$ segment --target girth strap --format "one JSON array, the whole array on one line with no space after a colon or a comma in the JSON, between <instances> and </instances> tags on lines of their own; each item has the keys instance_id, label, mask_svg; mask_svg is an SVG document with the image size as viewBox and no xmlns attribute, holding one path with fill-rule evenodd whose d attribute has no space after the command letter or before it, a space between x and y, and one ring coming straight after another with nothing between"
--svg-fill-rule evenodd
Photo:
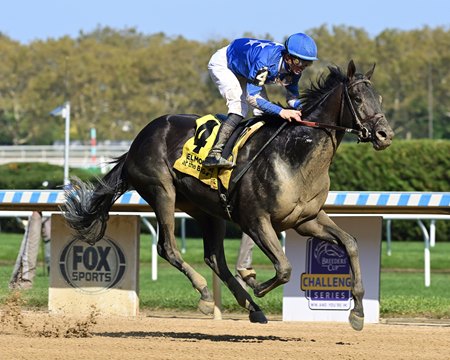
<instances>
[{"instance_id":1,"label":"girth strap","mask_svg":"<svg viewBox=\"0 0 450 360\"><path fill-rule=\"evenodd\" d=\"M219 180L219 197L223 207L227 214L230 220L231 220L232 207L229 202L230 196L234 190L236 185L253 164L258 157L263 151L273 140L286 126L289 123L285 120L271 136L268 140L253 157L230 182L229 186L228 191L221 186Z\"/></svg>"},{"instance_id":2,"label":"girth strap","mask_svg":"<svg viewBox=\"0 0 450 360\"><path fill-rule=\"evenodd\" d=\"M256 159L262 152L272 141L284 128L288 123L289 122L285 121L281 125L272 135L268 140L253 157L239 173L231 180L229 188L232 191L235 185L242 177L248 170L252 165Z\"/></svg>"}]
</instances>

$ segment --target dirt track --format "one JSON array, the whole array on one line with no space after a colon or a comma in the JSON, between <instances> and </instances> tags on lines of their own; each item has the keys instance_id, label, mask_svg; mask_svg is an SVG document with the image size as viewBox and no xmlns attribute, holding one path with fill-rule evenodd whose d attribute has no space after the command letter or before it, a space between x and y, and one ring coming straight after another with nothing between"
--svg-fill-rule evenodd
<instances>
[{"instance_id":1,"label":"dirt track","mask_svg":"<svg viewBox=\"0 0 450 360\"><path fill-rule=\"evenodd\" d=\"M0 359L7 359L128 359L210 359L220 360L225 359L344 359L450 359L450 326L446 324L435 325L431 324L388 324L366 325L362 332L353 331L348 324L285 322L275 319L264 325L251 323L241 315L224 315L224 320L214 320L198 314L160 313L146 313L134 318L108 317L97 315L79 320L71 318L51 316L46 313L26 311L19 314L12 312L7 314L3 311L0 332Z\"/></svg>"}]
</instances>

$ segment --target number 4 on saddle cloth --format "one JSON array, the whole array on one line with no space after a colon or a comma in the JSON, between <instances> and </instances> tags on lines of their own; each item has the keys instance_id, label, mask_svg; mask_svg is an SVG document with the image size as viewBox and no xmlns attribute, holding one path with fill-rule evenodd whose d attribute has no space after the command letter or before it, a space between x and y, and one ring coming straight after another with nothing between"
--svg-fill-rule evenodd
<instances>
[{"instance_id":1,"label":"number 4 on saddle cloth","mask_svg":"<svg viewBox=\"0 0 450 360\"><path fill-rule=\"evenodd\" d=\"M228 189L231 174L233 169L206 168L201 165L208 154L214 143L221 121L219 120L222 116L208 114L196 120L196 130L194 136L186 141L184 145L181 157L175 161L174 168L182 173L193 176L209 186L213 189L218 190L220 181L224 188ZM248 122L244 122L239 125L229 139L222 153L222 156L233 162L236 158L239 150L249 138L253 134L262 126L264 125L264 121L257 121L251 120Z\"/></svg>"}]
</instances>

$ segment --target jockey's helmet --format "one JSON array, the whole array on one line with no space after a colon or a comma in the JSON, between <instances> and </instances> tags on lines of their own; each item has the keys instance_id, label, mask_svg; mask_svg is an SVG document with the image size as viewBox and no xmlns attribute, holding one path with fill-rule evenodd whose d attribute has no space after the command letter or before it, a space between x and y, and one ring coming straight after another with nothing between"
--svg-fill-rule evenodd
<instances>
[{"instance_id":1,"label":"jockey's helmet","mask_svg":"<svg viewBox=\"0 0 450 360\"><path fill-rule=\"evenodd\" d=\"M309 36L303 33L297 33L288 37L285 43L285 47L287 52L291 55L299 58L305 60L313 61L314 60L318 60L317 55L317 47L315 41Z\"/></svg>"}]
</instances>

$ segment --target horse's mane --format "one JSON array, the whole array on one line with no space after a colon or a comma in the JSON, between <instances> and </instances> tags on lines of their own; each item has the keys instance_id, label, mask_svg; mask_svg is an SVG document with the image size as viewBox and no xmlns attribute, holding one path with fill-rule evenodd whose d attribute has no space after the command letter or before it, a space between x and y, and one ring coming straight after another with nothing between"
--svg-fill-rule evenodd
<instances>
[{"instance_id":1,"label":"horse's mane","mask_svg":"<svg viewBox=\"0 0 450 360\"><path fill-rule=\"evenodd\" d=\"M328 93L338 85L343 83L347 78L346 74L344 74L338 66L328 66L329 73L325 73L320 74L316 82L311 81L310 88L305 90L301 95L301 100L303 107L302 111L305 115L310 113L322 100Z\"/></svg>"},{"instance_id":2,"label":"horse's mane","mask_svg":"<svg viewBox=\"0 0 450 360\"><path fill-rule=\"evenodd\" d=\"M302 113L304 117L307 117L318 105L330 91L347 80L347 75L343 73L337 65L332 66L328 66L328 72L322 72L318 77L315 83L311 80L309 89L305 89L300 96L302 105ZM264 120L269 124L273 124L279 127L279 118L269 114L264 113L256 117L258 120ZM279 102L278 106L282 106Z\"/></svg>"}]
</instances>

